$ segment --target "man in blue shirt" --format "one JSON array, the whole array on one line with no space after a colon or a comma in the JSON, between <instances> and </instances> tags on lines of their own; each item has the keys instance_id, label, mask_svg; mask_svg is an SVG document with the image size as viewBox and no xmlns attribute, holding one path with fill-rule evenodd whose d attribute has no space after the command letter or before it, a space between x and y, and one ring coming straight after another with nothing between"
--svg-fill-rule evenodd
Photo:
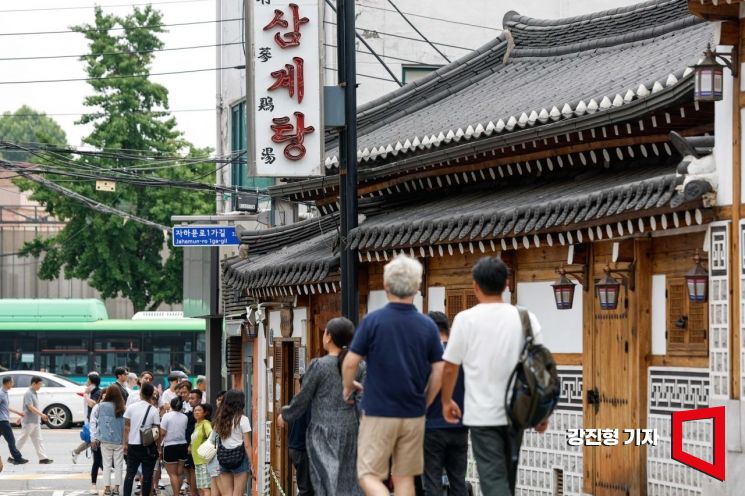
<instances>
[{"instance_id":1,"label":"man in blue shirt","mask_svg":"<svg viewBox=\"0 0 745 496\"><path fill-rule=\"evenodd\" d=\"M13 387L13 380L10 374L2 377L2 386L0 389L0 434L7 442L11 456L8 461L14 464L23 464L28 463L28 460L23 458L21 452L17 449L13 432L10 423L9 413L11 412L22 417L24 416L22 412L10 408L8 391Z\"/></svg>"},{"instance_id":2,"label":"man in blue shirt","mask_svg":"<svg viewBox=\"0 0 745 496\"><path fill-rule=\"evenodd\" d=\"M423 481L424 495L439 495L443 493L442 482L443 469L447 474L449 487L448 496L467 496L466 478L468 445L468 429L460 421L456 424L450 424L444 420L440 395L438 394L434 401L428 409L426 419L426 428L424 444L424 470ZM447 346L450 328L447 316L442 312L431 311L428 315L435 322L438 327L443 348ZM452 397L463 411L464 398L465 392L463 372L458 377Z\"/></svg>"},{"instance_id":3,"label":"man in blue shirt","mask_svg":"<svg viewBox=\"0 0 745 496\"><path fill-rule=\"evenodd\" d=\"M388 476L389 463L392 459L391 474L394 483L396 496L414 496L414 476L422 474L425 415L427 406L432 403L439 389L442 370L442 348L437 327L431 319L418 311L413 303L421 284L423 267L417 260L400 254L384 267L384 286L389 303L383 308L367 315L359 325L343 365L344 397L347 401L353 401L352 395L359 386L354 380L361 360L366 359L367 371L361 408L364 413L360 425L358 439L357 469L360 485L366 495L389 495L383 482Z\"/></svg>"}]
</instances>

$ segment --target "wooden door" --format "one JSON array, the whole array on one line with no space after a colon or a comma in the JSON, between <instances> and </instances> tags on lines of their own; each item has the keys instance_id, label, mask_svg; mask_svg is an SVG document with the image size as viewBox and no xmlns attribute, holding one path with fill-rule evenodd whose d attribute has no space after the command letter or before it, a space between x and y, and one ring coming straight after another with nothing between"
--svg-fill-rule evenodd
<instances>
[{"instance_id":1,"label":"wooden door","mask_svg":"<svg viewBox=\"0 0 745 496\"><path fill-rule=\"evenodd\" d=\"M288 404L292 398L294 391L294 380L298 342L292 338L275 339L273 345L273 384L268 386L273 387L274 412L278 415L283 406ZM276 426L272 434L272 455L271 464L286 494L293 486L292 467L289 455L288 441L289 429ZM271 492L272 496L281 496L276 486L276 481L270 481L272 488Z\"/></svg>"},{"instance_id":2,"label":"wooden door","mask_svg":"<svg viewBox=\"0 0 745 496\"><path fill-rule=\"evenodd\" d=\"M623 430L644 428L646 401L646 371L644 359L650 321L649 294L651 284L650 261L647 242L629 240L635 263L634 274L626 273L627 278L634 277L634 290L630 284L622 285L617 310L601 310L594 285L603 275L603 268L609 261L612 244L596 243L591 258L591 288L585 295L585 319L586 327L584 348L585 358L584 392L585 396L584 429L618 430L618 445L586 445L590 442L602 442L602 436L589 438L586 434L584 451L586 487L593 496L638 496L646 494L645 448L633 444L623 445L628 436ZM613 267L629 268L630 262L620 262ZM620 281L621 276L613 274Z\"/></svg>"}]
</instances>

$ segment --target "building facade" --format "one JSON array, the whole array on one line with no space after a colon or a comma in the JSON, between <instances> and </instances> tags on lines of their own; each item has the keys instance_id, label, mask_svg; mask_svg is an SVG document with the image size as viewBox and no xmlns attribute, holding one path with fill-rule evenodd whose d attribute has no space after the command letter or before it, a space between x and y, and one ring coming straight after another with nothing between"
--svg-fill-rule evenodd
<instances>
[{"instance_id":1,"label":"building facade","mask_svg":"<svg viewBox=\"0 0 745 496\"><path fill-rule=\"evenodd\" d=\"M339 248L343 242L359 254L360 315L384 305L382 266L398 252L416 257L425 265L425 278L417 305L422 311L443 310L450 317L477 302L470 288L470 268L483 255L499 256L511 267L510 299L533 310L544 325L544 339L559 363L563 395L546 434L526 433L517 487L522 495L740 495L743 480L742 361L745 356L742 326L743 223L741 219L740 81L726 74L724 101L715 103L695 101L693 69L708 44L740 45L740 7L681 0L654 0L642 4L568 18L543 20L511 12L504 16L501 33L475 51L411 84L359 107L359 204L363 220L345 241L338 238L338 160L334 137L327 140L326 176L270 187L271 197L289 202L314 201L320 217L241 236L244 253L223 263L224 314L234 316L228 356L235 383L252 391L255 465L262 468L257 483L258 494L279 494L271 470L285 489L293 484L284 431L273 425L277 411L296 392L307 361L322 354L321 334L327 320L340 314ZM727 407L727 477L723 483L672 459L671 416L673 412L722 405ZM708 461L715 446L711 420L688 424L682 433L684 451ZM707 297L691 298L686 278L697 254L705 260ZM574 281L572 301L558 310L553 286L562 266ZM618 431L618 443L603 443L596 429ZM479 488L475 464L469 460L469 479ZM571 433L585 429L584 439L574 443Z\"/></svg>"}]
</instances>

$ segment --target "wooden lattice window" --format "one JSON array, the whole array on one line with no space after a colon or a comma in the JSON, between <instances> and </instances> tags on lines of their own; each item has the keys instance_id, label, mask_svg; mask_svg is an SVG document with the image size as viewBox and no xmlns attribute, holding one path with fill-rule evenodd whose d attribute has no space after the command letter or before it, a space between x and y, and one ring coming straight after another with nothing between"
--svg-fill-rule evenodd
<instances>
[{"instance_id":1,"label":"wooden lattice window","mask_svg":"<svg viewBox=\"0 0 745 496\"><path fill-rule=\"evenodd\" d=\"M454 318L457 313L472 307L479 303L472 289L470 288L448 288L446 291L446 312L449 322L452 324Z\"/></svg>"},{"instance_id":2,"label":"wooden lattice window","mask_svg":"<svg viewBox=\"0 0 745 496\"><path fill-rule=\"evenodd\" d=\"M667 304L666 315L666 329L667 351L668 355L685 356L708 356L708 306L706 302L691 302L688 297L687 287L684 278L668 278L666 293Z\"/></svg>"}]
</instances>

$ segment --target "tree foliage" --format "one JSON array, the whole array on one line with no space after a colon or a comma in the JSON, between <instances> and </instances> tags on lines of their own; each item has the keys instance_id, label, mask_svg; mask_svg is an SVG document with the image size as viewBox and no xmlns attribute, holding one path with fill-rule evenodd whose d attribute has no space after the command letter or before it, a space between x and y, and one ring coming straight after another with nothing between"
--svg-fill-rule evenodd
<instances>
[{"instance_id":1,"label":"tree foliage","mask_svg":"<svg viewBox=\"0 0 745 496\"><path fill-rule=\"evenodd\" d=\"M23 104L15 113L5 112L0 116L0 140L17 144L48 144L60 146L66 146L66 136L64 131L55 120ZM27 152L2 150L0 154L0 158L12 161L23 161L34 162L35 158Z\"/></svg>"},{"instance_id":2,"label":"tree foliage","mask_svg":"<svg viewBox=\"0 0 745 496\"><path fill-rule=\"evenodd\" d=\"M185 140L177 128L176 120L168 114L168 89L148 78L154 54L145 52L164 47L160 38L162 19L160 12L148 6L123 17L104 13L96 7L94 24L73 26L88 39L89 54L82 58L88 75L93 92L83 103L92 110L80 119L79 124L92 124L94 130L83 141L99 150L122 150L117 156L80 156L67 166L107 169L126 167L144 176L153 175L170 179L210 182L215 169L212 163L188 164L138 172L151 157L182 155L196 158L208 156L210 150L198 149ZM65 229L52 238L35 240L24 247L25 253L36 256L45 255L39 274L44 279L58 278L63 271L65 278L84 278L106 298L121 295L129 299L136 310L156 307L161 303L176 303L182 300L182 250L167 250L165 232L118 217L94 211L62 195L24 181L21 186L33 190L32 198L41 202L52 215L67 222ZM214 194L164 187L144 187L118 182L114 193L96 191L94 181L63 182L66 187L97 201L164 225L171 225L170 217L176 214L189 215L214 212Z\"/></svg>"}]
</instances>

